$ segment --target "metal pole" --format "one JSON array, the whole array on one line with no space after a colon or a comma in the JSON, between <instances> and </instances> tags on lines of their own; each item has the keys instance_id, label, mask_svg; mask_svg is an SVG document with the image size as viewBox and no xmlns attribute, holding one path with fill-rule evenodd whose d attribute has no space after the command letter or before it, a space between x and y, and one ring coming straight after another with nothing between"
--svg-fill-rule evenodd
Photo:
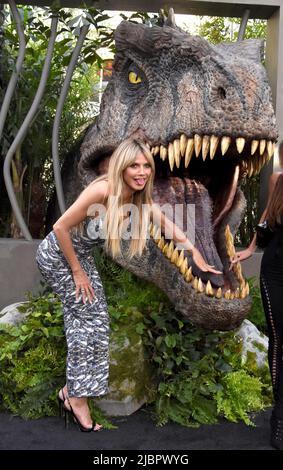
<instances>
[{"instance_id":1,"label":"metal pole","mask_svg":"<svg viewBox=\"0 0 283 470\"><path fill-rule=\"evenodd\" d=\"M0 113L0 140L2 135L5 122L9 108L10 104L14 91L18 78L19 74L21 70L25 54L26 43L24 36L24 31L20 16L14 0L9 0L9 3L12 15L15 21L17 31L19 39L19 52L14 71L13 72L8 85L3 102Z\"/></svg>"},{"instance_id":2,"label":"metal pole","mask_svg":"<svg viewBox=\"0 0 283 470\"><path fill-rule=\"evenodd\" d=\"M243 14L241 22L237 39L237 41L242 41L244 38L246 28L247 24L250 14L250 10L248 9L246 9Z\"/></svg>"},{"instance_id":3,"label":"metal pole","mask_svg":"<svg viewBox=\"0 0 283 470\"><path fill-rule=\"evenodd\" d=\"M49 73L56 35L58 20L58 16L52 16L51 31L45 60L39 85L32 104L27 115L6 155L4 163L4 177L7 191L11 204L11 205L20 228L24 236L27 240L31 241L32 237L25 222L17 201L13 187L10 172L11 161L18 147L23 141L39 106L45 88Z\"/></svg>"},{"instance_id":4,"label":"metal pole","mask_svg":"<svg viewBox=\"0 0 283 470\"><path fill-rule=\"evenodd\" d=\"M53 126L52 141L52 150L53 164L55 184L58 202L61 213L65 212L66 208L62 185L62 182L60 168L58 147L59 139L59 129L61 116L64 104L70 85L71 80L75 66L85 38L89 29L90 25L88 24L82 27L67 70L66 75L58 102Z\"/></svg>"}]
</instances>

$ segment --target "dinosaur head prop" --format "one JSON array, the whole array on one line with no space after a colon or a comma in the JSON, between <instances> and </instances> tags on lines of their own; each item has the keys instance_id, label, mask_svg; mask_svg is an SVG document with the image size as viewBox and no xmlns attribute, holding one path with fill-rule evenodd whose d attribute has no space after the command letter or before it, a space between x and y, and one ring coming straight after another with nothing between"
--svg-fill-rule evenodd
<instances>
[{"instance_id":1,"label":"dinosaur head prop","mask_svg":"<svg viewBox=\"0 0 283 470\"><path fill-rule=\"evenodd\" d=\"M195 243L207 262L224 273L220 276L199 271L188 253L180 252L153 226L145 255L128 263L123 257L117 261L139 276L153 282L163 289L179 311L195 324L211 329L230 329L240 324L249 311L250 301L248 285L242 274L240 262L229 271L229 258L234 252L233 237L241 221L245 208L245 199L238 185L242 177L258 173L273 155L277 131L270 90L265 69L262 64L262 40L248 40L215 46L200 37L190 35L177 28L172 21L162 27L137 24L123 21L115 31L116 51L112 76L103 96L100 113L94 125L90 127L82 145L79 174L83 187L103 171L108 158L121 141L131 136L142 138L150 147L155 159L156 173L154 188L154 201L161 205L193 204L195 208ZM183 214L181 220L175 217L174 221L183 228L186 224Z\"/></svg>"}]
</instances>

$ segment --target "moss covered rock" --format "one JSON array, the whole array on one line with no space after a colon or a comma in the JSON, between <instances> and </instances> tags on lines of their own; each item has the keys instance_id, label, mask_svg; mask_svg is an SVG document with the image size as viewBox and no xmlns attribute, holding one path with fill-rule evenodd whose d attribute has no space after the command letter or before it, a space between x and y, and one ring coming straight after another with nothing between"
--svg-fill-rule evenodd
<instances>
[{"instance_id":1,"label":"moss covered rock","mask_svg":"<svg viewBox=\"0 0 283 470\"><path fill-rule=\"evenodd\" d=\"M141 337L136 331L135 325L130 324L121 326L118 331L112 331L110 341L110 363L109 386L109 393L102 398L95 400L95 403L108 415L117 416L128 415L134 412L144 404L149 399L152 390L153 372L148 362L145 358L144 349Z\"/></svg>"}]
</instances>

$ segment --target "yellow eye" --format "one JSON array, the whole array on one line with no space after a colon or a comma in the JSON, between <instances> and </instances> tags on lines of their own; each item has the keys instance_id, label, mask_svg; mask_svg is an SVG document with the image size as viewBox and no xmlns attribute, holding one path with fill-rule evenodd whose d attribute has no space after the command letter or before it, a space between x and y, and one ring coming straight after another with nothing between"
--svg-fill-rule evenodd
<instances>
[{"instance_id":1,"label":"yellow eye","mask_svg":"<svg viewBox=\"0 0 283 470\"><path fill-rule=\"evenodd\" d=\"M129 72L128 78L130 83L135 84L141 83L142 82L142 78L139 76L134 72Z\"/></svg>"}]
</instances>

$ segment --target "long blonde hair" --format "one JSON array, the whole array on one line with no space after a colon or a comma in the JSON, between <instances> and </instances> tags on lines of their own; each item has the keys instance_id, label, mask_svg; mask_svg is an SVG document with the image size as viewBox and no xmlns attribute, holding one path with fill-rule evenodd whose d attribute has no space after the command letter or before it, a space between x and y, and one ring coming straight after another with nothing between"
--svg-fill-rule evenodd
<instances>
[{"instance_id":1,"label":"long blonde hair","mask_svg":"<svg viewBox=\"0 0 283 470\"><path fill-rule=\"evenodd\" d=\"M268 206L266 218L267 218L269 226L273 229L278 225L283 224L283 174L280 174L277 180L274 190L272 194L272 198Z\"/></svg>"},{"instance_id":2,"label":"long blonde hair","mask_svg":"<svg viewBox=\"0 0 283 470\"><path fill-rule=\"evenodd\" d=\"M105 247L107 252L114 258L121 255L121 237L123 226L123 206L122 195L124 182L123 175L124 170L134 162L141 152L151 166L151 173L145 186L141 191L136 191L133 195L132 204L136 206L137 211L132 211L131 216L131 230L132 238L130 242L127 255L129 259L137 255L141 256L147 241L147 235L150 216L150 207L152 200L153 183L155 174L155 166L153 157L148 147L140 140L128 138L124 141L116 148L109 161L108 173L95 179L92 184L102 180L108 180L109 188L109 195L106 204L106 211L104 223L105 239Z\"/></svg>"}]
</instances>

